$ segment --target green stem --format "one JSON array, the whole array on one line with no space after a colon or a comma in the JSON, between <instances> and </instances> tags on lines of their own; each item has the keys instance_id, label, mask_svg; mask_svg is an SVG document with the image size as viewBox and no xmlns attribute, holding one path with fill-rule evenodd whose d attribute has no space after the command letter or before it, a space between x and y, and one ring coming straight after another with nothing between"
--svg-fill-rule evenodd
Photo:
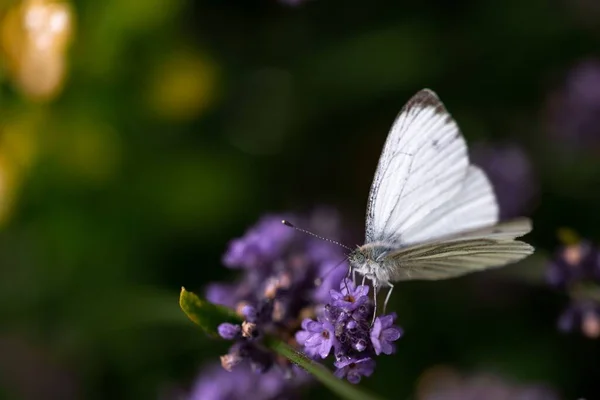
<instances>
[{"instance_id":1,"label":"green stem","mask_svg":"<svg viewBox=\"0 0 600 400\"><path fill-rule=\"evenodd\" d=\"M324 366L315 362L286 344L278 340L269 340L267 343L268 347L285 357L308 372L333 392L342 398L349 400L381 400L380 398L366 392L336 377Z\"/></svg>"}]
</instances>

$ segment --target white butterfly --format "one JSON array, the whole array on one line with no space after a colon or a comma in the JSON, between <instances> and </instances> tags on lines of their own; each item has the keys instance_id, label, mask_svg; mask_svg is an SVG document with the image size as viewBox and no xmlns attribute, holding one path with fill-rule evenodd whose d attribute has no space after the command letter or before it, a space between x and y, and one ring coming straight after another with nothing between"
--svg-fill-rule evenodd
<instances>
[{"instance_id":1,"label":"white butterfly","mask_svg":"<svg viewBox=\"0 0 600 400\"><path fill-rule=\"evenodd\" d=\"M411 98L401 111L393 125L382 152L369 196L366 220L366 243L349 254L350 267L353 273L357 272L372 283L375 293L384 286L390 287L383 308L388 301L396 281L422 279L429 280L444 279L515 262L533 253L534 248L528 244L514 239L531 231L531 220L521 218L507 222L498 223L498 205L491 185L484 172L469 162L465 141L457 125L433 91L424 89Z\"/></svg>"}]
</instances>

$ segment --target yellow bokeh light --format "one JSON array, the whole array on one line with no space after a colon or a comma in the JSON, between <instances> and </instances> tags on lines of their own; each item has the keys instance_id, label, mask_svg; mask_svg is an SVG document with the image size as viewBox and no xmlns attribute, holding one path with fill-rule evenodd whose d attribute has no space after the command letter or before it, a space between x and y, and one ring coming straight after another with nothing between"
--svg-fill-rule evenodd
<instances>
[{"instance_id":1,"label":"yellow bokeh light","mask_svg":"<svg viewBox=\"0 0 600 400\"><path fill-rule=\"evenodd\" d=\"M43 0L26 0L16 4L6 12L0 23L0 44L6 63L8 74L16 87L26 96L31 99L41 101L52 99L59 93L62 87L66 73L66 51L71 40L73 29L73 10L68 3Z\"/></svg>"},{"instance_id":2,"label":"yellow bokeh light","mask_svg":"<svg viewBox=\"0 0 600 400\"><path fill-rule=\"evenodd\" d=\"M158 67L151 78L148 101L153 112L163 118L175 120L186 120L197 116L214 102L217 83L217 68L213 61L207 57L190 51L179 51L166 58Z\"/></svg>"}]
</instances>

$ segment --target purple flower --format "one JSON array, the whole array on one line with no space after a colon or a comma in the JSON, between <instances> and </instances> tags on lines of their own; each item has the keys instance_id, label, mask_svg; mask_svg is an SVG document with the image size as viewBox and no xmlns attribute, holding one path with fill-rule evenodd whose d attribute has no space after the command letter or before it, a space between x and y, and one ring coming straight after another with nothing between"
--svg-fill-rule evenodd
<instances>
[{"instance_id":1,"label":"purple flower","mask_svg":"<svg viewBox=\"0 0 600 400\"><path fill-rule=\"evenodd\" d=\"M304 347L304 351L310 356L320 355L324 359L334 347L335 364L338 369L336 376L345 377L352 383L357 383L362 376L368 376L373 372L375 365L374 357L382 353L387 354L393 353L395 348L392 342L400 338L402 332L400 328L393 325L396 314L380 316L371 324L374 310L368 295L368 287L363 285L357 286L350 279L345 279L339 284L340 290L331 290L329 302L323 309L319 317L318 322L310 319L304 320L302 324L303 330L299 331L296 336L298 343Z\"/></svg>"},{"instance_id":2,"label":"purple flower","mask_svg":"<svg viewBox=\"0 0 600 400\"><path fill-rule=\"evenodd\" d=\"M334 343L335 337L333 325L329 321L325 320L317 322L310 319L304 319L302 323L303 330L298 331L295 336L298 343L304 346L306 352L309 356L313 357L317 355L324 359L328 356Z\"/></svg>"},{"instance_id":3,"label":"purple flower","mask_svg":"<svg viewBox=\"0 0 600 400\"><path fill-rule=\"evenodd\" d=\"M360 382L362 376L369 376L373 373L375 366L375 361L368 357L357 359L358 360L350 359L335 362L336 369L335 374L338 378L346 377L350 383L356 384Z\"/></svg>"},{"instance_id":4,"label":"purple flower","mask_svg":"<svg viewBox=\"0 0 600 400\"><path fill-rule=\"evenodd\" d=\"M370 338L376 354L378 355L382 353L389 355L395 351L395 346L392 342L399 339L402 334L402 329L392 325L397 315L393 312L392 314L376 318L370 333Z\"/></svg>"},{"instance_id":5,"label":"purple flower","mask_svg":"<svg viewBox=\"0 0 600 400\"><path fill-rule=\"evenodd\" d=\"M363 285L356 287L354 283L347 278L341 286L340 284L340 292L332 289L330 292L331 297L333 300L333 305L341 308L348 312L354 310L369 301L368 295L369 287L365 285Z\"/></svg>"},{"instance_id":6,"label":"purple flower","mask_svg":"<svg viewBox=\"0 0 600 400\"><path fill-rule=\"evenodd\" d=\"M500 219L514 218L530 212L533 201L537 193L533 168L525 152L515 144L508 144L492 145L484 143L479 143L473 147L471 154L472 162L479 166L485 171L493 186L499 206Z\"/></svg>"}]
</instances>

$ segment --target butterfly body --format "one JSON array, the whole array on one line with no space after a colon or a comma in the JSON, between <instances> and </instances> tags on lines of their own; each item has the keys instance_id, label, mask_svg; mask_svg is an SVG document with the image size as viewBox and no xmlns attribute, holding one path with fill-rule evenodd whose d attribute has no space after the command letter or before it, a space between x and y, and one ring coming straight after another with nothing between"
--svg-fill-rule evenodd
<instances>
[{"instance_id":1,"label":"butterfly body","mask_svg":"<svg viewBox=\"0 0 600 400\"><path fill-rule=\"evenodd\" d=\"M350 268L371 281L376 282L389 282L389 274L381 263L383 262L377 260L377 254L385 254L385 252L370 246L362 246L355 250L347 257L350 264Z\"/></svg>"},{"instance_id":2,"label":"butterfly body","mask_svg":"<svg viewBox=\"0 0 600 400\"><path fill-rule=\"evenodd\" d=\"M392 265L386 265L385 255L389 252L393 250L393 247L382 244L366 244L359 247L350 254L348 258L351 269L370 280L374 282L379 282L386 283L390 282L390 274Z\"/></svg>"}]
</instances>

